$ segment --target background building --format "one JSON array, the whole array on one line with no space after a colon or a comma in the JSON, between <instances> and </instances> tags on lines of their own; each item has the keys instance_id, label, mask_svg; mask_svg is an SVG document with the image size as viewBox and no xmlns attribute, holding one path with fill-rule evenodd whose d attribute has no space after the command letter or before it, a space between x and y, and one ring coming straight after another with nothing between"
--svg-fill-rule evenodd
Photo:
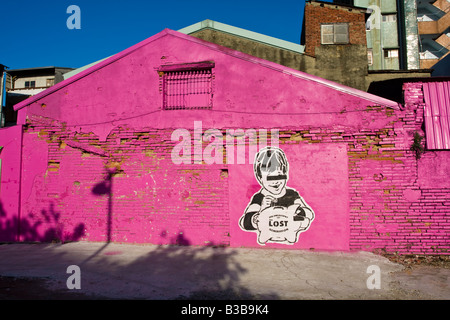
<instances>
[{"instance_id":1,"label":"background building","mask_svg":"<svg viewBox=\"0 0 450 320\"><path fill-rule=\"evenodd\" d=\"M64 80L63 74L75 69L72 68L66 68L51 66L45 67L17 69L8 70L8 74L12 77L11 87L7 89L9 93L21 94L31 96L43 91L52 86Z\"/></svg>"},{"instance_id":2,"label":"background building","mask_svg":"<svg viewBox=\"0 0 450 320\"><path fill-rule=\"evenodd\" d=\"M5 65L1 64L0 65L0 128L4 126L5 122L4 108L6 104L6 89L10 82L10 78L6 72L7 67Z\"/></svg>"},{"instance_id":3,"label":"background building","mask_svg":"<svg viewBox=\"0 0 450 320\"><path fill-rule=\"evenodd\" d=\"M420 38L420 62L421 68L432 68L449 54L450 50L450 1L446 0L438 0L431 2L421 0L417 2L418 29Z\"/></svg>"},{"instance_id":4,"label":"background building","mask_svg":"<svg viewBox=\"0 0 450 320\"><path fill-rule=\"evenodd\" d=\"M417 7L416 0L333 0L337 4L344 4L360 8L365 8L367 17L366 30L369 70L415 70L424 69L420 66L419 59L419 41L417 21Z\"/></svg>"},{"instance_id":5,"label":"background building","mask_svg":"<svg viewBox=\"0 0 450 320\"><path fill-rule=\"evenodd\" d=\"M419 61L419 43L415 1L375 0L337 0L333 3L312 0L305 3L303 23L300 43L293 43L212 20L205 20L183 28L178 31L186 34L232 49L354 88L368 92L372 83L392 79L426 77L430 77L433 70L421 68ZM65 74L66 79L104 60L103 59Z\"/></svg>"},{"instance_id":6,"label":"background building","mask_svg":"<svg viewBox=\"0 0 450 320\"><path fill-rule=\"evenodd\" d=\"M29 97L39 93L64 80L63 74L75 69L72 68L68 68L49 66L51 67L45 67L5 70L2 74L2 82L3 88L2 92L3 96L3 109L2 126L10 126L15 124L17 120L17 112L14 111L13 106Z\"/></svg>"}]
</instances>

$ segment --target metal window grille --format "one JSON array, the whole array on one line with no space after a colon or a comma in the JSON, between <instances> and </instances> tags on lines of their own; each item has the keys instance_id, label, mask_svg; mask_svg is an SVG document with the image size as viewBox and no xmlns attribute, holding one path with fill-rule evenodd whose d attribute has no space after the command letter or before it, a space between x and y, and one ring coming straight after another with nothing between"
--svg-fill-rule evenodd
<instances>
[{"instance_id":1,"label":"metal window grille","mask_svg":"<svg viewBox=\"0 0 450 320\"><path fill-rule=\"evenodd\" d=\"M212 109L212 78L213 78L211 69L204 69L202 70L197 70L175 71L165 72L163 76L163 109L167 110L198 109Z\"/></svg>"}]
</instances>

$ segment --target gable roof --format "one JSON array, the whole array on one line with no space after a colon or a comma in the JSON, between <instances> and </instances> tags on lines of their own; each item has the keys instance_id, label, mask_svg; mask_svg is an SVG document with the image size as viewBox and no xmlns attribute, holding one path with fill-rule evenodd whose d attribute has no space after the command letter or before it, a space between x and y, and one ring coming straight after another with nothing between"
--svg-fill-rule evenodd
<instances>
[{"instance_id":1,"label":"gable roof","mask_svg":"<svg viewBox=\"0 0 450 320\"><path fill-rule=\"evenodd\" d=\"M159 33L138 43L123 51L101 61L73 76L19 103L14 106L14 110L19 110L59 90L103 68L153 42L156 40L168 35L180 38L207 47L211 50L219 51L224 54L256 64L262 67L264 67L308 81L314 82L318 85L322 85L346 94L370 101L375 105L380 105L398 109L400 105L396 102L360 90L349 87L315 76L293 69L262 59L206 41L169 29L165 29Z\"/></svg>"},{"instance_id":2,"label":"gable roof","mask_svg":"<svg viewBox=\"0 0 450 320\"><path fill-rule=\"evenodd\" d=\"M180 32L189 35L193 33L207 29L215 30L250 40L286 50L288 50L302 54L304 53L304 46L258 33L229 25L208 19L202 21L178 30ZM108 58L108 57L91 63L64 74L64 79L71 77Z\"/></svg>"},{"instance_id":3,"label":"gable roof","mask_svg":"<svg viewBox=\"0 0 450 320\"><path fill-rule=\"evenodd\" d=\"M98 63L107 59L112 56L110 56L105 58L104 58L97 61L91 63L82 67L71 70L73 71L68 72L63 74L64 79L67 79L89 68Z\"/></svg>"}]
</instances>

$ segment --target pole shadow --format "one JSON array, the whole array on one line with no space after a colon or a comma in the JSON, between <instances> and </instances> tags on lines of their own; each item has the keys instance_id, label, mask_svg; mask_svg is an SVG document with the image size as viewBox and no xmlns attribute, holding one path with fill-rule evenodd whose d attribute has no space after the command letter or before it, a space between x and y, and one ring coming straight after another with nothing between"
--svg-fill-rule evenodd
<instances>
[{"instance_id":1,"label":"pole shadow","mask_svg":"<svg viewBox=\"0 0 450 320\"><path fill-rule=\"evenodd\" d=\"M107 195L108 200L107 213L107 228L106 232L107 234L107 238L106 242L110 244L112 237L112 226L113 204L112 200L113 196L113 177L116 172L115 170L110 170L106 169L106 175L103 181L95 185L92 190L92 194L99 196Z\"/></svg>"}]
</instances>

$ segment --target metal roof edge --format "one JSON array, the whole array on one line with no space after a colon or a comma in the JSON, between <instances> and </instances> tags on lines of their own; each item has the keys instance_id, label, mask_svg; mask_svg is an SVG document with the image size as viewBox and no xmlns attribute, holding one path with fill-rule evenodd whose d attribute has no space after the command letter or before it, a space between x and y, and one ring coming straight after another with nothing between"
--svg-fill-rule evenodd
<instances>
[{"instance_id":1,"label":"metal roof edge","mask_svg":"<svg viewBox=\"0 0 450 320\"><path fill-rule=\"evenodd\" d=\"M86 65L79 68L77 68L69 72L63 74L64 80L65 80L87 69L107 59L111 57L111 56L104 58Z\"/></svg>"},{"instance_id":2,"label":"metal roof edge","mask_svg":"<svg viewBox=\"0 0 450 320\"><path fill-rule=\"evenodd\" d=\"M304 46L299 44L294 43L259 33L236 27L215 21L208 19L202 21L178 30L180 32L188 35L197 31L208 28L220 31L231 34L263 43L269 45L292 51L303 54L304 52Z\"/></svg>"}]
</instances>

